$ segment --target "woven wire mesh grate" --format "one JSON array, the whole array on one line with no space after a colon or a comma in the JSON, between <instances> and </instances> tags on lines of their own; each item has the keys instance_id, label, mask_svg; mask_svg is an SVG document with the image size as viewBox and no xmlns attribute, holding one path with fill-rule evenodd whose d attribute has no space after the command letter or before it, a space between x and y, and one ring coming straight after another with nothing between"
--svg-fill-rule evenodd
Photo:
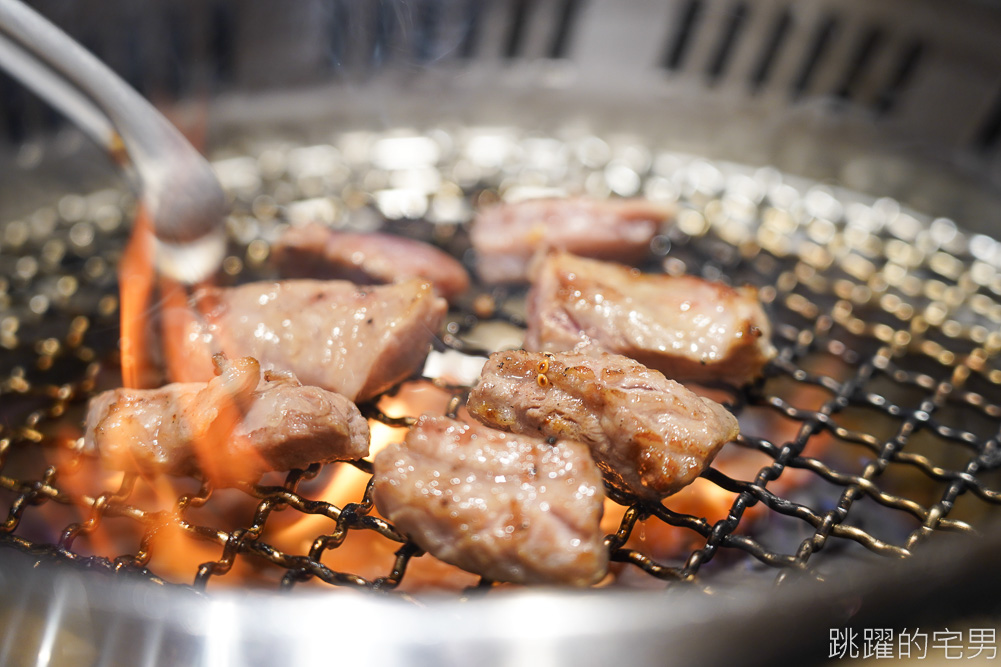
<instances>
[{"instance_id":1,"label":"woven wire mesh grate","mask_svg":"<svg viewBox=\"0 0 1001 667\"><path fill-rule=\"evenodd\" d=\"M645 196L678 204L678 217L654 240L648 270L757 285L773 319L778 356L755 386L715 392L740 418L742 435L694 486L656 506L611 491L605 523L616 582L628 586L802 573L823 579L828 566L850 558L904 558L937 531L975 533L1001 506L999 435L1001 428L1001 243L966 235L948 220L925 220L888 199L872 200L786 177L770 169L751 169L655 150L629 139L605 140L592 136L542 137L511 130L466 128L417 133L352 133L320 145L253 141L214 163L233 200L230 255L224 265L224 282L273 277L267 262L269 244L289 222L312 219L363 229L380 228L438 243L474 267L466 232L473 208L498 198L577 191L596 196ZM213 582L291 587L304 581L377 589L461 588L477 583L445 569L413 574L415 563L432 560L373 512L368 462L313 467L229 489L213 489L194 480L151 481L107 471L77 450L83 406L92 394L117 383L118 291L115 271L129 228L130 197L112 190L65 197L21 220L4 222L0 237L0 462L0 544L98 569L139 574L158 582L204 585ZM468 299L452 309L433 356L480 355L500 346L517 346L523 326L523 290L476 286ZM403 428L415 417L413 408L384 407L407 392L362 407L370 419ZM453 414L467 390L434 378L416 378L408 386L429 382ZM331 485L351 467L362 481L350 500L331 502ZM301 534L294 547L284 538L291 529Z\"/></svg>"}]
</instances>

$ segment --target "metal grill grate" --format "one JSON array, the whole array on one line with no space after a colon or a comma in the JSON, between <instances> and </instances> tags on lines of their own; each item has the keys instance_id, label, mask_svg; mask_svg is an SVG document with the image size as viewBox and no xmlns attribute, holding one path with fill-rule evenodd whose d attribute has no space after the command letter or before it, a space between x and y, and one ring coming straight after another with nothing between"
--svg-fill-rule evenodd
<instances>
[{"instance_id":1,"label":"metal grill grate","mask_svg":"<svg viewBox=\"0 0 1001 667\"><path fill-rule=\"evenodd\" d=\"M1001 505L1001 390L1001 242L964 233L948 220L925 220L888 199L874 201L783 176L776 171L721 164L595 136L541 137L510 129L460 129L339 135L329 144L257 143L214 163L235 204L225 279L235 282L270 276L267 249L285 223L307 218L360 228L380 227L436 242L471 263L465 227L474 206L496 198L566 190L599 196L638 195L679 203L679 218L653 242L654 260L643 268L757 285L774 318L779 354L760 383L725 397L742 422L742 437L700 481L702 497L722 497L720 516L702 516L707 505L672 497L654 506L609 490L622 519L607 541L623 585L645 585L663 580L701 583L798 573L822 580L829 566L847 559L903 558L941 530L975 534ZM179 482L168 504L152 502L138 477L108 475L76 450L83 407L91 394L117 382L117 287L114 271L126 237L131 201L118 192L70 195L22 220L5 222L0 235L0 368L0 507L6 507L0 544L109 571L139 573L157 582L203 585L237 580L233 566L254 583L288 588L306 580L376 589L406 587L418 548L372 512L370 486L353 501L336 506L317 492L336 466L317 466L233 491ZM468 302L453 309L437 350L482 355L487 330L518 336L524 291L477 287ZM395 555L377 577L337 566L337 552L366 538ZM279 549L269 538L276 528L310 514L319 526L301 551ZM158 556L181 542L202 545L214 554L182 572L158 570ZM413 416L393 417L369 404L367 415L390 426L406 425ZM463 400L465 389L431 380L452 395L451 411ZM369 463L349 464L368 475Z\"/></svg>"}]
</instances>

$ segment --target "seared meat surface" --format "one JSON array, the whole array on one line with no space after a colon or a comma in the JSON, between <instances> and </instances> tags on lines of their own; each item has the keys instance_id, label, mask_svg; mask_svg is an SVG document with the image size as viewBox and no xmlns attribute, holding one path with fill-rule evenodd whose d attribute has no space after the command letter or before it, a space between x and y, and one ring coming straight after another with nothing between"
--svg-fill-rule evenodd
<instances>
[{"instance_id":1,"label":"seared meat surface","mask_svg":"<svg viewBox=\"0 0 1001 667\"><path fill-rule=\"evenodd\" d=\"M211 376L210 355L222 352L228 357L251 356L259 360L263 368L290 371L305 384L319 386L361 402L388 389L420 368L446 312L446 302L434 294L430 282L413 279L391 285L362 287L346 281L295 280L246 284L232 288L206 288L194 293L186 309L167 309L164 313L169 345L173 345L171 376L176 381L208 380Z\"/></svg>"},{"instance_id":2,"label":"seared meat surface","mask_svg":"<svg viewBox=\"0 0 1001 667\"><path fill-rule=\"evenodd\" d=\"M640 199L621 199L601 200L584 198L528 200L516 203L502 203L484 208L477 212L471 231L471 242L477 253L477 273L487 283L520 282L528 280L530 263L537 253L553 249L565 250L584 256L628 262L641 260L649 251L649 245L662 223L673 216L673 208Z\"/></svg>"},{"instance_id":3,"label":"seared meat surface","mask_svg":"<svg viewBox=\"0 0 1001 667\"><path fill-rule=\"evenodd\" d=\"M461 263L448 254L429 244L396 235L377 233L355 233L335 230L318 222L289 227L273 247L272 257L282 276L289 278L342 279L361 284L381 284L397 282L410 278L422 278L431 282L438 294L451 301L469 288L469 277Z\"/></svg>"},{"instance_id":4,"label":"seared meat surface","mask_svg":"<svg viewBox=\"0 0 1001 667\"><path fill-rule=\"evenodd\" d=\"M369 453L369 426L355 405L343 396L316 387L304 386L289 374L262 371L254 358L241 358L230 362L220 361L221 374L206 383L173 383L157 389L115 389L95 396L89 403L84 440L85 449L99 454L108 467L151 474L186 475L200 473L219 484L253 480L266 471L304 468L314 462L360 459Z\"/></svg>"},{"instance_id":5,"label":"seared meat surface","mask_svg":"<svg viewBox=\"0 0 1001 667\"><path fill-rule=\"evenodd\" d=\"M752 287L735 288L690 276L651 275L617 264L582 258L566 253L553 253L538 265L528 300L528 327L524 348L537 351L565 351L581 344L594 344L606 351L627 355L675 380L720 381L741 385L760 375L765 364L776 354L770 340L771 325Z\"/></svg>"},{"instance_id":6,"label":"seared meat surface","mask_svg":"<svg viewBox=\"0 0 1001 667\"><path fill-rule=\"evenodd\" d=\"M718 403L700 397L683 386L627 357L606 353L549 353L513 351L493 353L485 364L480 380L470 393L467 405L469 412L486 425L513 432L584 442L609 483L644 498L660 500L690 483L708 467L721 447L738 436L738 421Z\"/></svg>"},{"instance_id":7,"label":"seared meat surface","mask_svg":"<svg viewBox=\"0 0 1001 667\"><path fill-rule=\"evenodd\" d=\"M602 578L608 566L608 556L599 527L604 497L600 475L583 444L563 440L551 445L541 438L510 434L446 418L425 415L409 431L403 443L390 445L376 456L374 463L374 497L378 511L429 553L442 560L493 580L529 584L590 585Z\"/></svg>"}]
</instances>

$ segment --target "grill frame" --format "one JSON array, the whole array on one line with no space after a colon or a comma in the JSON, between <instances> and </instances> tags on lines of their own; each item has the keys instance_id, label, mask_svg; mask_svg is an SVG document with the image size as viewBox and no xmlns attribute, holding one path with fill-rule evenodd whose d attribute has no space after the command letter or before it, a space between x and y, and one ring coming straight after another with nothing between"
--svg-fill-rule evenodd
<instances>
[{"instance_id":1,"label":"grill frame","mask_svg":"<svg viewBox=\"0 0 1001 667\"><path fill-rule=\"evenodd\" d=\"M995 528L989 538L972 545L943 541L890 568L868 565L845 573L835 586L805 581L773 587L732 589L708 596L686 587L669 592L605 591L600 594L542 591L461 600L428 598L420 608L383 596L331 596L322 592L300 591L293 595L262 591L223 591L207 596L183 588L158 586L128 578L113 579L89 569L46 561L8 549L0 550L0 583L13 603L2 610L7 627L0 652L6 659L35 658L40 652L51 656L51 664L71 664L84 660L171 665L220 664L220 660L252 665L315 659L335 653L363 664L465 664L500 665L529 657L554 665L601 664L626 655L636 665L686 664L714 665L725 659L740 664L773 664L778 658L815 662L827 655L830 628L929 628L997 613L998 581L990 575L999 545ZM965 567L957 573L955 557L957 545L965 550ZM782 629L782 641L770 640L777 628ZM385 628L370 621L382 618Z\"/></svg>"}]
</instances>

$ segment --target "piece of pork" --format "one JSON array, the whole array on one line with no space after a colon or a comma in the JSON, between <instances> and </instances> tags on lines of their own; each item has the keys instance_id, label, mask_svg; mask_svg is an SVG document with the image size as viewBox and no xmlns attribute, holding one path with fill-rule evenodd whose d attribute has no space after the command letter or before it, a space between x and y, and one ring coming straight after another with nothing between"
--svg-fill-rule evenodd
<instances>
[{"instance_id":1,"label":"piece of pork","mask_svg":"<svg viewBox=\"0 0 1001 667\"><path fill-rule=\"evenodd\" d=\"M771 325L753 287L734 288L692 276L648 275L622 265L582 258L566 253L553 253L538 263L528 299L528 324L524 348L535 351L566 351L582 344L596 344L600 349L628 356L679 381L711 381L742 385L760 376L766 363L776 355L770 340Z\"/></svg>"},{"instance_id":2,"label":"piece of pork","mask_svg":"<svg viewBox=\"0 0 1001 667\"><path fill-rule=\"evenodd\" d=\"M212 374L211 356L220 352L229 357L251 356L259 360L263 368L292 372L301 382L334 391L356 401L364 401L392 387L420 368L447 310L446 301L435 295L430 282L415 278L391 285L362 287L346 281L296 280L252 283L232 288L204 288L194 293L186 308L165 309L164 315L171 379L179 381L208 380Z\"/></svg>"},{"instance_id":3,"label":"piece of pork","mask_svg":"<svg viewBox=\"0 0 1001 667\"><path fill-rule=\"evenodd\" d=\"M85 449L99 454L107 467L139 472L146 475L202 475L220 485L254 480L265 472L304 468L313 463L340 460L354 460L367 456L369 449L368 423L353 403L339 394L302 384L290 374L263 372L254 358L240 358L231 362L219 361L221 374L207 383L173 383L157 389L114 389L95 396L88 406L84 444Z\"/></svg>"},{"instance_id":4,"label":"piece of pork","mask_svg":"<svg viewBox=\"0 0 1001 667\"><path fill-rule=\"evenodd\" d=\"M378 454L374 462L374 499L379 512L426 551L444 561L493 580L527 584L591 585L602 578L608 567L608 553L599 527L604 497L600 475L584 444L564 440L550 444L540 438L511 434L446 418L425 415L410 429L403 443L392 444Z\"/></svg>"},{"instance_id":5,"label":"piece of pork","mask_svg":"<svg viewBox=\"0 0 1001 667\"><path fill-rule=\"evenodd\" d=\"M376 233L358 233L335 230L321 223L310 223L305 225L290 226L273 246L271 258L283 278L344 279L360 284L383 284L397 282L410 278L422 278L430 281L439 295L452 302L468 289L470 281L468 274L460 262L438 248L423 242L390 234Z\"/></svg>"},{"instance_id":6,"label":"piece of pork","mask_svg":"<svg viewBox=\"0 0 1001 667\"><path fill-rule=\"evenodd\" d=\"M541 199L492 205L477 211L471 230L471 241L477 255L477 272L486 283L524 282L528 279L531 260L538 253L554 249L565 250L584 256L628 262L640 261L648 255L650 243L664 222L673 217L673 207L639 199L616 199L602 200L580 197L564 199Z\"/></svg>"},{"instance_id":7,"label":"piece of pork","mask_svg":"<svg viewBox=\"0 0 1001 667\"><path fill-rule=\"evenodd\" d=\"M513 432L582 441L590 447L591 453L609 483L646 499L660 500L690 483L707 468L723 445L738 436L738 421L720 404L700 397L683 386L627 357L606 353L549 353L509 351L493 353L485 364L481 376L468 397L467 408L472 415L489 426Z\"/></svg>"}]
</instances>

